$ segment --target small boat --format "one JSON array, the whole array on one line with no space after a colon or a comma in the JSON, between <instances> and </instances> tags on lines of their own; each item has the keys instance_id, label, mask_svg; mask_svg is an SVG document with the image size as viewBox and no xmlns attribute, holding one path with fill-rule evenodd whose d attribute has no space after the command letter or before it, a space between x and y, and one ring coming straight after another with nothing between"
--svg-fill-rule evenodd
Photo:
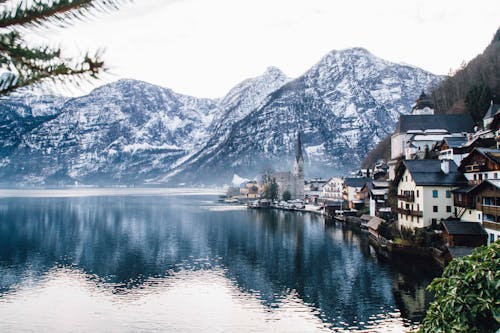
<instances>
[{"instance_id":1,"label":"small boat","mask_svg":"<svg viewBox=\"0 0 500 333\"><path fill-rule=\"evenodd\" d=\"M237 199L233 198L227 198L229 199L225 199L224 202L224 203L233 204L237 204L241 202Z\"/></svg>"}]
</instances>

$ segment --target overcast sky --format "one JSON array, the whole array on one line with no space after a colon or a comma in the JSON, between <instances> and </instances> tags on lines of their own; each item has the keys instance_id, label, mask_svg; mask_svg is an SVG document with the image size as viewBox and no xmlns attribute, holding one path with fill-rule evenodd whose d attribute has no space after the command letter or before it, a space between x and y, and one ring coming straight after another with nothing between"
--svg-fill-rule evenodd
<instances>
[{"instance_id":1,"label":"overcast sky","mask_svg":"<svg viewBox=\"0 0 500 333\"><path fill-rule=\"evenodd\" d=\"M437 74L446 74L480 53L491 40L500 23L500 1L492 0L463 1L451 0L412 1L394 0L250 0L135 0L134 4L124 6L120 11L109 14L100 14L87 22L78 22L66 29L40 31L34 38L62 46L68 56L105 47L104 57L114 76L107 76L106 81L113 81L119 78L134 78L171 88L178 92L199 97L221 97L234 85L246 78L260 75L269 66L276 66L292 77L299 76L331 50L360 46L387 60L414 65Z\"/></svg>"}]
</instances>

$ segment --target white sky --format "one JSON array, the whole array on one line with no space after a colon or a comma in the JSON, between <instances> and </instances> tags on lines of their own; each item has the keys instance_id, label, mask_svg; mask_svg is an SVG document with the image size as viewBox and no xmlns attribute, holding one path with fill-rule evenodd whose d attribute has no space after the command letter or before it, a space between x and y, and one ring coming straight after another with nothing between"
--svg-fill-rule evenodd
<instances>
[{"instance_id":1,"label":"white sky","mask_svg":"<svg viewBox=\"0 0 500 333\"><path fill-rule=\"evenodd\" d=\"M259 75L269 66L276 66L292 77L299 76L331 50L359 46L384 59L411 64L437 74L446 74L483 51L500 25L500 1L492 0L463 1L453 0L407 1L401 0L190 0L135 0L134 4L124 6L120 11L109 14L100 14L86 22L78 22L66 29L40 31L34 38L47 41L66 49L68 55L81 54L88 50L105 49L104 57L114 76L106 76L106 81L113 81L119 78L133 78L171 88L175 91L199 97L221 97L233 86L246 78ZM96 81L96 86L104 83Z\"/></svg>"}]
</instances>

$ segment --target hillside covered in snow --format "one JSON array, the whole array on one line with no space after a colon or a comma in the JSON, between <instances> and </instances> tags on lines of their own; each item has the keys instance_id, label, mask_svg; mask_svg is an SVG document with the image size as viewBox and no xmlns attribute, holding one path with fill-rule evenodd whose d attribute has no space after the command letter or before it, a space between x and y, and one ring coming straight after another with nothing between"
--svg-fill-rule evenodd
<instances>
[{"instance_id":1,"label":"hillside covered in snow","mask_svg":"<svg viewBox=\"0 0 500 333\"><path fill-rule=\"evenodd\" d=\"M176 93L171 90L135 80L122 80L97 88L88 95L75 98L19 96L0 101L0 183L5 185L82 184L142 184L147 183L177 185L181 183L197 185L229 183L235 173L243 177L253 177L265 168L285 169L290 167L296 133L301 130L306 157L306 177L340 174L357 167L364 156L383 138L392 131L400 114L408 113L421 90L440 83L440 77L411 66L387 62L360 48L330 52L301 77L290 79L275 67L268 68L263 75L243 81L219 99L202 99Z\"/></svg>"}]
</instances>

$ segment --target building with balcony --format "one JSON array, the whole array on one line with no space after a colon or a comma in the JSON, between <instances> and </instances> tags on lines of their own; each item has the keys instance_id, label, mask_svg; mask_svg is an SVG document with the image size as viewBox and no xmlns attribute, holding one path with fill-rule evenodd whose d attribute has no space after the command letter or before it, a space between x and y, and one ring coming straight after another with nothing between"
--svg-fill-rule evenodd
<instances>
[{"instance_id":1,"label":"building with balcony","mask_svg":"<svg viewBox=\"0 0 500 333\"><path fill-rule=\"evenodd\" d=\"M447 160L403 160L397 168L396 173L395 183L397 187L397 206L398 224L399 228L406 228L411 229L427 227L433 225L435 226L443 220L452 216L454 212L452 190L467 185L467 180L462 174L457 171L457 166L453 161Z\"/></svg>"},{"instance_id":2,"label":"building with balcony","mask_svg":"<svg viewBox=\"0 0 500 333\"><path fill-rule=\"evenodd\" d=\"M478 222L482 224L488 235L488 244L500 239L500 179L488 179L479 184L455 190L454 193L454 203L458 212L457 216L463 221Z\"/></svg>"},{"instance_id":3,"label":"building with balcony","mask_svg":"<svg viewBox=\"0 0 500 333\"><path fill-rule=\"evenodd\" d=\"M372 180L371 178L361 177L354 177L352 178L345 178L343 184L343 193L344 201L348 201L349 208L354 209L358 209L365 205L365 201L364 195L360 192L363 187L367 182L371 182Z\"/></svg>"},{"instance_id":4,"label":"building with balcony","mask_svg":"<svg viewBox=\"0 0 500 333\"><path fill-rule=\"evenodd\" d=\"M458 169L459 171L463 173L471 185L480 184L483 180L494 179L500 179L500 150L488 148L474 148L468 156L463 159Z\"/></svg>"}]
</instances>

